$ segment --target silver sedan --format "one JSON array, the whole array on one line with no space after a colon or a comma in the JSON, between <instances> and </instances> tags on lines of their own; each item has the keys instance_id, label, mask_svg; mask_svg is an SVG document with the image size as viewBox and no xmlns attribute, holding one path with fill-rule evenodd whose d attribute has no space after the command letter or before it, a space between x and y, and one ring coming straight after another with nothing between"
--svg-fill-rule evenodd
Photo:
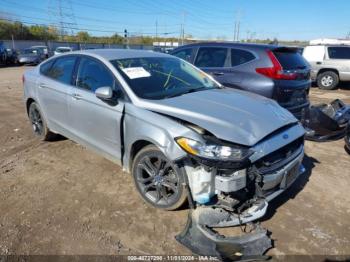
<instances>
[{"instance_id":1,"label":"silver sedan","mask_svg":"<svg viewBox=\"0 0 350 262\"><path fill-rule=\"evenodd\" d=\"M24 75L24 93L28 115L35 134L43 140L52 139L55 134L60 134L98 152L102 155L122 166L125 171L132 174L137 190L145 201L155 207L170 210L178 208L189 198L195 205L218 206L229 218L217 226L234 225L254 220L264 215L269 201L285 190L302 173L303 145L304 129L292 115L272 100L254 94L223 87L210 76L185 61L169 55L146 51L105 49L73 52L49 59ZM240 207L241 214L234 213Z\"/></svg>"}]
</instances>

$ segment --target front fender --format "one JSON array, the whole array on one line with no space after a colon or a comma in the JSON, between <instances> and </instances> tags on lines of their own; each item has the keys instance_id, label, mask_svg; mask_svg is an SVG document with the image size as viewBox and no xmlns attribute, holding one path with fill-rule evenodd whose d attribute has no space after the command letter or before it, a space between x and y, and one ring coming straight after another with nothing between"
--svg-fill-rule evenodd
<instances>
[{"instance_id":1,"label":"front fender","mask_svg":"<svg viewBox=\"0 0 350 262\"><path fill-rule=\"evenodd\" d=\"M175 120L167 116L144 109L128 103L125 107L125 113L123 131L124 137L123 141L124 143L123 168L126 172L130 172L132 146L138 141L143 140L153 144L159 148L167 158L173 161L179 160L187 155L175 142L175 137L184 136L199 140L202 138L194 131Z\"/></svg>"}]
</instances>

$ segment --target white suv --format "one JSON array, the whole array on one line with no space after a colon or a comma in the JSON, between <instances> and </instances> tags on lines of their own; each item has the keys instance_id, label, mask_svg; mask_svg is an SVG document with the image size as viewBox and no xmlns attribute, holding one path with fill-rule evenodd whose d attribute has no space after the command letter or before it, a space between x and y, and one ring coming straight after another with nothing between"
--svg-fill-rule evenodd
<instances>
[{"instance_id":1,"label":"white suv","mask_svg":"<svg viewBox=\"0 0 350 262\"><path fill-rule=\"evenodd\" d=\"M312 67L311 73L311 77L313 81L317 81L318 87L321 89L329 90L333 89L338 85L339 81L350 81L350 46L340 45L311 45L304 48L303 55L305 59L309 62Z\"/></svg>"}]
</instances>

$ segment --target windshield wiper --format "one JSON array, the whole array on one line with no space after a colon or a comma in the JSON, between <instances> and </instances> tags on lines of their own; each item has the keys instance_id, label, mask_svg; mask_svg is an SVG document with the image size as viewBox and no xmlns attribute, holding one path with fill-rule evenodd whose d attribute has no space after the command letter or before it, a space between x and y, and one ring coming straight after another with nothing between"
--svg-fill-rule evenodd
<instances>
[{"instance_id":1,"label":"windshield wiper","mask_svg":"<svg viewBox=\"0 0 350 262\"><path fill-rule=\"evenodd\" d=\"M193 93L199 91L208 90L206 89L210 89L212 88L204 87L205 86L197 88L192 88L187 90L184 92L179 93L170 95L165 97L166 98L170 98L185 95L183 94Z\"/></svg>"}]
</instances>

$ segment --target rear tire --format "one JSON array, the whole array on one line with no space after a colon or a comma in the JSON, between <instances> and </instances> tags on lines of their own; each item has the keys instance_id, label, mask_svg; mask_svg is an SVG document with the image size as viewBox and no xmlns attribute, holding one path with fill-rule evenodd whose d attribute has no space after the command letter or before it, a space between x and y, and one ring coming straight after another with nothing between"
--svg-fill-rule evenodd
<instances>
[{"instance_id":1,"label":"rear tire","mask_svg":"<svg viewBox=\"0 0 350 262\"><path fill-rule=\"evenodd\" d=\"M183 174L175 164L170 160L154 145L148 145L139 151L135 157L132 166L132 173L135 185L139 193L145 202L154 207L166 210L174 210L179 208L183 205L187 198L187 192L184 185L184 179Z\"/></svg>"},{"instance_id":2,"label":"rear tire","mask_svg":"<svg viewBox=\"0 0 350 262\"><path fill-rule=\"evenodd\" d=\"M338 85L339 81L339 77L335 72L331 71L327 71L318 75L317 80L317 84L320 89L325 90L332 90Z\"/></svg>"},{"instance_id":3,"label":"rear tire","mask_svg":"<svg viewBox=\"0 0 350 262\"><path fill-rule=\"evenodd\" d=\"M29 119L34 133L40 140L44 141L48 141L52 140L55 136L56 134L53 133L48 129L47 124L44 118L40 108L38 104L36 102L32 102L29 107L28 112Z\"/></svg>"}]
</instances>

